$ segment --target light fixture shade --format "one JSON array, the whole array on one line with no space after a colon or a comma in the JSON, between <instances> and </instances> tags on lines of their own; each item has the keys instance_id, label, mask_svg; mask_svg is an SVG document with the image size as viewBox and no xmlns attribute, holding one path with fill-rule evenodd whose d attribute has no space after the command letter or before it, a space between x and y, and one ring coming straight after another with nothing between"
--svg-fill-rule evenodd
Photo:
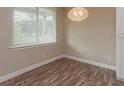
<instances>
[{"instance_id":1,"label":"light fixture shade","mask_svg":"<svg viewBox=\"0 0 124 93\"><path fill-rule=\"evenodd\" d=\"M69 11L68 15L69 19L73 21L81 21L87 18L89 14L87 10L88 9L82 8L73 8Z\"/></svg>"}]
</instances>

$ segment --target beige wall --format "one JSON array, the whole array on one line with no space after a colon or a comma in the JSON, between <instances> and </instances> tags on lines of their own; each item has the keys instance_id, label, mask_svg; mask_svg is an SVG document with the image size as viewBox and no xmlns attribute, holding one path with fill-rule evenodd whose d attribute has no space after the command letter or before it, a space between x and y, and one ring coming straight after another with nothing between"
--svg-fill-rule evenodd
<instances>
[{"instance_id":1,"label":"beige wall","mask_svg":"<svg viewBox=\"0 0 124 93\"><path fill-rule=\"evenodd\" d=\"M62 35L63 33L62 28L63 30L62 23L63 25L62 18L62 9L58 9L57 12L57 43L52 45L45 46L41 46L29 48L23 49L16 49L18 50L9 49L9 48L11 44L11 31L12 33L11 26L11 21L10 23L11 17L10 12L11 8L0 8L0 76L16 71L25 67L31 66L32 65L43 61L44 60L45 60L61 55L62 51L61 49L62 43ZM43 54L44 52L46 55L46 56L44 59Z\"/></svg>"},{"instance_id":2,"label":"beige wall","mask_svg":"<svg viewBox=\"0 0 124 93\"><path fill-rule=\"evenodd\" d=\"M74 22L70 21L67 17L67 13L69 9L70 8L65 8L63 13L62 7L61 9L60 7L57 12L57 40L58 40L56 44L44 46L40 46L29 48L13 50L15 49L9 49L9 48L11 44L11 31L12 33L11 26L11 21L10 23L11 17L10 12L11 8L0 8L0 33L1 31L0 38L0 76L7 74L32 65L43 61L60 55L64 53L73 56L82 58L86 58L92 60L98 61L106 64L115 65L115 8L87 8L90 14L88 18L86 20L79 22ZM64 22L63 24L63 14L65 14ZM44 52L46 55L45 59L43 56ZM108 57L112 57L110 58L108 60Z\"/></svg>"},{"instance_id":3,"label":"beige wall","mask_svg":"<svg viewBox=\"0 0 124 93\"><path fill-rule=\"evenodd\" d=\"M64 10L65 18L65 24L64 22L65 29L64 27L65 33L65 40L63 41L67 41L65 43L65 54L66 54L77 57L84 58L91 60L97 61L103 63L111 65L115 65L115 34L116 28L115 23L116 25L115 19L116 21L115 15L116 11L115 8L87 8L89 12L89 17L85 20L80 22L76 22L70 21L67 17L67 13L69 10L69 8L67 8Z\"/></svg>"}]
</instances>

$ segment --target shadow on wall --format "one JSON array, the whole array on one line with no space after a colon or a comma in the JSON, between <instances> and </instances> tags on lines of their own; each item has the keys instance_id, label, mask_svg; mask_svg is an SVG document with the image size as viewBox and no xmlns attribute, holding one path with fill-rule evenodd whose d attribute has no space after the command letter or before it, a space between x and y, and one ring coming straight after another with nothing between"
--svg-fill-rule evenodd
<instances>
[{"instance_id":1,"label":"shadow on wall","mask_svg":"<svg viewBox=\"0 0 124 93\"><path fill-rule=\"evenodd\" d=\"M85 58L91 60L97 61L103 63L111 65L116 65L116 57L115 53L116 49L116 40L115 36L116 32L116 9L114 8L104 8L100 7L102 8L87 8L90 14L89 14L88 18L80 22L74 22L68 19L67 15L65 17L65 37L66 41L65 46L66 44L66 50L65 52L71 56L79 57L81 58ZM69 8L66 8L64 12L66 12L63 14L67 14L68 12Z\"/></svg>"}]
</instances>

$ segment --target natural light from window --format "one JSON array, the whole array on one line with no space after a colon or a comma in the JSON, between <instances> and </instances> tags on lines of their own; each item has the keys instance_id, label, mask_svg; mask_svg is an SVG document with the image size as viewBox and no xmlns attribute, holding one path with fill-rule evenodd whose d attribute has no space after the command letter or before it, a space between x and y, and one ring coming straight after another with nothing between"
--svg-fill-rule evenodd
<instances>
[{"instance_id":1,"label":"natural light from window","mask_svg":"<svg viewBox=\"0 0 124 93\"><path fill-rule=\"evenodd\" d=\"M52 43L56 42L56 9L54 8L40 8L23 7L19 8L14 8L13 17L13 37L12 44L14 47L18 47L25 46L41 44Z\"/></svg>"}]
</instances>

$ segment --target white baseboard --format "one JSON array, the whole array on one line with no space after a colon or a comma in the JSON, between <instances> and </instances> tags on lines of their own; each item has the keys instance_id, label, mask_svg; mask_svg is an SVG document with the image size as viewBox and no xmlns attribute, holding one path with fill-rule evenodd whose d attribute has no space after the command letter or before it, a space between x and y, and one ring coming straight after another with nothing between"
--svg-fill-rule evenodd
<instances>
[{"instance_id":1,"label":"white baseboard","mask_svg":"<svg viewBox=\"0 0 124 93\"><path fill-rule=\"evenodd\" d=\"M117 80L122 81L124 82L124 79L119 77L117 77Z\"/></svg>"},{"instance_id":2,"label":"white baseboard","mask_svg":"<svg viewBox=\"0 0 124 93\"><path fill-rule=\"evenodd\" d=\"M80 58L75 57L67 55L63 55L63 57L64 57L78 61L89 64L94 65L105 68L113 70L116 70L116 66L115 66L104 64L100 62L93 61L88 59Z\"/></svg>"},{"instance_id":3,"label":"white baseboard","mask_svg":"<svg viewBox=\"0 0 124 93\"><path fill-rule=\"evenodd\" d=\"M63 57L63 55L59 56L58 56L48 60L38 63L28 67L22 69L15 72L13 72L11 73L0 77L0 83L13 78L27 72L42 66L49 63L54 61Z\"/></svg>"},{"instance_id":4,"label":"white baseboard","mask_svg":"<svg viewBox=\"0 0 124 93\"><path fill-rule=\"evenodd\" d=\"M109 65L94 61L82 58L79 58L67 55L61 55L56 57L55 57L51 59L38 63L28 67L22 69L15 72L13 72L11 73L0 77L0 83L13 78L27 72L42 66L47 64L56 60L64 57L78 61L85 63L91 64L94 65L105 68L109 69L116 70L116 66L113 66Z\"/></svg>"}]
</instances>

